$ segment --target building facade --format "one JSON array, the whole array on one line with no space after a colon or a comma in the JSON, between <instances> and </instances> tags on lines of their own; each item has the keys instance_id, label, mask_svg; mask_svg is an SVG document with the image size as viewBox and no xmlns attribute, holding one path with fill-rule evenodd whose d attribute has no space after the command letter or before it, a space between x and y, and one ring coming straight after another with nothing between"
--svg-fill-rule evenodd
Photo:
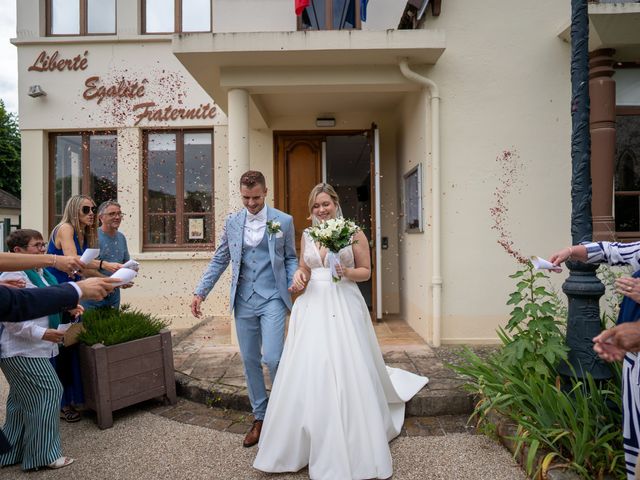
<instances>
[{"instance_id":1,"label":"building facade","mask_svg":"<svg viewBox=\"0 0 640 480\"><path fill-rule=\"evenodd\" d=\"M226 214L239 207L238 177L247 168L263 170L268 180L269 204L293 214L298 235L307 224L307 194L320 180L336 185L346 215L360 222L372 243L373 280L360 286L374 317L399 314L421 336L432 343L493 342L509 311L505 303L517 265L498 243L495 215L490 214L500 189L512 184L504 227L519 252L544 256L570 242L570 71L570 46L566 38L570 4L551 0L524 5L504 0L461 2L315 0L297 17L291 0L19 0L16 45L18 49L20 123L23 160L22 226L50 232L70 194L87 193L99 202L116 196L126 214L121 229L142 269L135 288L126 290L123 301L173 320L175 327L193 324L188 308L194 287L220 237ZM204 305L207 315L228 315L228 281L224 276ZM514 171L495 159L506 150L513 151ZM637 5L619 5L616 11L627 20Z\"/></svg>"}]
</instances>

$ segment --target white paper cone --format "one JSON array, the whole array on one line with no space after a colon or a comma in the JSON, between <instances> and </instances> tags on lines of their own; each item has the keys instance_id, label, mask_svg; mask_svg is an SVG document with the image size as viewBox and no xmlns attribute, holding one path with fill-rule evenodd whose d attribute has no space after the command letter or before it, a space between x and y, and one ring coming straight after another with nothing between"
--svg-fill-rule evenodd
<instances>
[{"instance_id":1,"label":"white paper cone","mask_svg":"<svg viewBox=\"0 0 640 480\"><path fill-rule=\"evenodd\" d=\"M113 285L118 286L127 284L131 282L137 276L137 272L131 269L127 268L121 268L115 272L111 277L121 281Z\"/></svg>"},{"instance_id":2,"label":"white paper cone","mask_svg":"<svg viewBox=\"0 0 640 480\"><path fill-rule=\"evenodd\" d=\"M97 258L100 252L100 250L96 248L88 248L82 255L80 259L83 263L87 264Z\"/></svg>"}]
</instances>

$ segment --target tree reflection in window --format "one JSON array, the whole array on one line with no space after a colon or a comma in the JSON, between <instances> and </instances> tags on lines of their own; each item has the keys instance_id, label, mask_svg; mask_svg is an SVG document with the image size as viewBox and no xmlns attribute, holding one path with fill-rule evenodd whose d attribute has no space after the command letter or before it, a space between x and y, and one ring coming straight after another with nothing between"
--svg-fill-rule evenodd
<instances>
[{"instance_id":1,"label":"tree reflection in window","mask_svg":"<svg viewBox=\"0 0 640 480\"><path fill-rule=\"evenodd\" d=\"M617 115L616 120L616 143L617 153L615 167L615 223L617 232L640 232L640 115Z\"/></svg>"}]
</instances>

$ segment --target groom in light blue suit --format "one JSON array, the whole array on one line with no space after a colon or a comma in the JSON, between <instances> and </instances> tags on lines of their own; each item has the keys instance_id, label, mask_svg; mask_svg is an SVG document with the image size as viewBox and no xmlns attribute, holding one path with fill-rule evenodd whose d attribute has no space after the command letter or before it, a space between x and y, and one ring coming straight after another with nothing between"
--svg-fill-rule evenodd
<instances>
[{"instance_id":1,"label":"groom in light blue suit","mask_svg":"<svg viewBox=\"0 0 640 480\"><path fill-rule=\"evenodd\" d=\"M267 404L267 396L261 363L267 365L272 382L274 381L284 344L285 316L293 307L288 287L292 284L293 276L298 264L296 255L293 217L276 209L266 206L265 199L267 192L265 178L261 172L247 171L240 178L240 191L244 209L230 215L227 219L222 237L213 257L195 290L191 308L193 315L199 318L202 314L199 307L231 261L232 273L230 299L231 309L234 313L236 329L251 403L255 420L243 443L246 448L258 443Z\"/></svg>"}]
</instances>

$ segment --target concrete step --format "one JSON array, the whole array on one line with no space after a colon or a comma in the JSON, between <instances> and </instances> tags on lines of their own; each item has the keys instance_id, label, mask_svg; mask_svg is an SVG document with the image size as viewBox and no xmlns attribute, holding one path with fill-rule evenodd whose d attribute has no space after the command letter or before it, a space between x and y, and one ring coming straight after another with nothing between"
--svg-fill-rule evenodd
<instances>
[{"instance_id":1,"label":"concrete step","mask_svg":"<svg viewBox=\"0 0 640 480\"><path fill-rule=\"evenodd\" d=\"M383 353L387 365L404 369L428 377L429 384L424 388L407 403L406 416L422 417L469 414L473 410L474 398L462 388L463 380L448 368L430 351L415 351L394 350ZM195 368L183 368L183 371L176 370L177 393L184 398L213 407L251 412L250 402L241 369L239 354L229 351L218 355L212 354L208 358L208 369L201 364Z\"/></svg>"}]
</instances>

